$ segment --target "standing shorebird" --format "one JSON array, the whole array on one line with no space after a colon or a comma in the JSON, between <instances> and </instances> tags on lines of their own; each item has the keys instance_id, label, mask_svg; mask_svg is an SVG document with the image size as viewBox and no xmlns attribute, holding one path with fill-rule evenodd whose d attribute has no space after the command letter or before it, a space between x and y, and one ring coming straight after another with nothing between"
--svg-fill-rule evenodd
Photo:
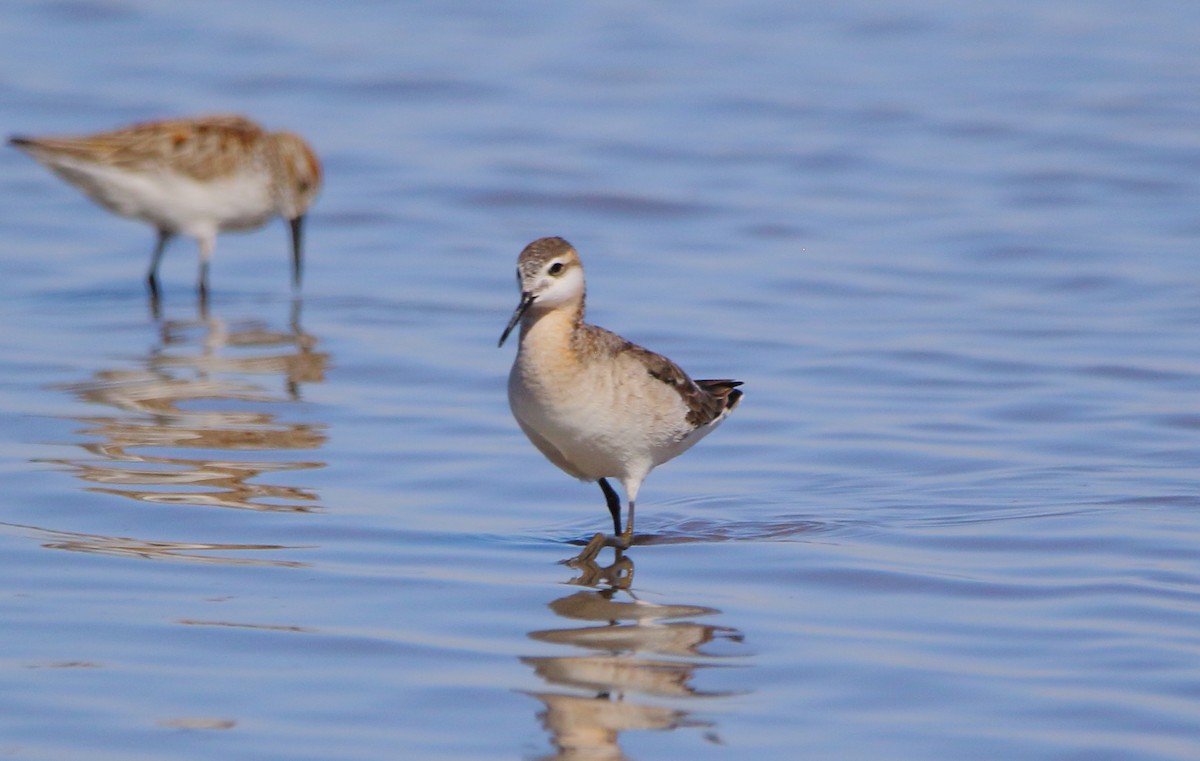
<instances>
[{"instance_id":1,"label":"standing shorebird","mask_svg":"<svg viewBox=\"0 0 1200 761\"><path fill-rule=\"evenodd\" d=\"M519 320L521 325L519 349L508 379L508 396L513 415L530 441L555 465L575 478L599 483L612 518L617 547L629 547L633 537L635 501L642 482L653 468L681 454L718 426L737 405L743 395L736 380L693 380L671 360L634 344L605 329L584 322L585 281L582 263L575 249L560 237L536 239L521 252L516 271L522 297L499 341L501 346ZM623 532L620 523L621 502L606 478L619 478L628 499L627 522ZM592 555L604 544L600 534L588 545Z\"/></svg>"},{"instance_id":2,"label":"standing shorebird","mask_svg":"<svg viewBox=\"0 0 1200 761\"><path fill-rule=\"evenodd\" d=\"M206 295L209 263L219 231L258 229L276 214L289 221L291 233L293 286L298 287L301 279L303 219L321 186L321 164L310 146L298 135L287 132L267 132L254 122L234 114L142 123L108 132L72 137L10 137L9 143L25 152L100 205L118 215L141 220L155 227L158 235L146 281L154 299L159 294L157 270L166 245L178 233L197 239L200 257L198 287L202 296Z\"/></svg>"}]
</instances>

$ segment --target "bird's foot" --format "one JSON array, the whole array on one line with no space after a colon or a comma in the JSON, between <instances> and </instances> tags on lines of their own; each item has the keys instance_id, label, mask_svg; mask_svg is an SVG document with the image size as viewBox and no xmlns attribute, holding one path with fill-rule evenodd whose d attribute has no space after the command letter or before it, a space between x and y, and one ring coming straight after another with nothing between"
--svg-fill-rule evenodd
<instances>
[{"instance_id":1,"label":"bird's foot","mask_svg":"<svg viewBox=\"0 0 1200 761\"><path fill-rule=\"evenodd\" d=\"M594 535L577 556L562 562L570 567L580 567L584 565L594 563L595 559L605 547L613 547L619 560L621 553L632 545L632 533L627 530L621 534L612 536L599 532Z\"/></svg>"},{"instance_id":2,"label":"bird's foot","mask_svg":"<svg viewBox=\"0 0 1200 761\"><path fill-rule=\"evenodd\" d=\"M633 574L632 560L624 556L623 551L616 543L619 538L607 536L602 533L597 533L576 557L562 561L563 564L579 571L581 575L569 583L584 586L596 586L603 583L608 584L616 588L627 589L632 582ZM616 554L612 565L602 567L596 562L596 558L603 549L613 545Z\"/></svg>"},{"instance_id":3,"label":"bird's foot","mask_svg":"<svg viewBox=\"0 0 1200 761\"><path fill-rule=\"evenodd\" d=\"M608 537L602 533L596 533L576 557L562 562L572 568L580 568L594 563L595 559L603 548L608 545Z\"/></svg>"}]
</instances>

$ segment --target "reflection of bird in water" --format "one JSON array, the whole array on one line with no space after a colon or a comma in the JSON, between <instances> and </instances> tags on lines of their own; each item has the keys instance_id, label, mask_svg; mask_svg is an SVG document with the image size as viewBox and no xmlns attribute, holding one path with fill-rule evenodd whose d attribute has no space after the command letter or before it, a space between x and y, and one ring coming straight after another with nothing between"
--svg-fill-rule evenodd
<instances>
[{"instance_id":1,"label":"reflection of bird in water","mask_svg":"<svg viewBox=\"0 0 1200 761\"><path fill-rule=\"evenodd\" d=\"M119 414L79 416L86 425L82 433L96 439L80 446L97 457L60 461L75 469L80 478L103 485L96 490L156 503L207 505L260 510L306 511L315 508L316 494L299 487L254 482L262 474L322 467L323 462L286 455L245 460L234 452L285 453L318 450L326 440L322 424L285 422L270 406L299 398L303 384L322 381L329 356L315 350L316 338L300 329L296 313L289 330L272 329L257 321L227 322L204 315L198 321L165 321L161 326L161 341L137 366L99 371L89 380L65 387L84 401L115 410ZM286 396L268 390L257 379L264 376L282 378Z\"/></svg>"},{"instance_id":2,"label":"reflection of bird in water","mask_svg":"<svg viewBox=\"0 0 1200 761\"><path fill-rule=\"evenodd\" d=\"M619 547L628 547L633 540L635 503L641 483L653 468L678 456L716 428L742 399L738 380L693 380L671 360L629 342L611 332L584 322L585 290L583 266L575 249L562 238L542 238L528 245L520 255L516 271L522 298L500 339L501 345L519 321L521 325L519 349L509 377L508 393L513 415L531 442L557 467L581 480L598 482L605 496ZM605 478L619 478L627 495L627 522L623 532L620 525L620 499ZM600 550L590 544L583 556Z\"/></svg>"},{"instance_id":3,"label":"reflection of bird in water","mask_svg":"<svg viewBox=\"0 0 1200 761\"><path fill-rule=\"evenodd\" d=\"M624 731L645 730L667 731L683 727L709 726L708 724L688 719L686 712L659 706L622 701L613 701L604 696L588 697L540 692L530 694L542 702L545 709L540 716L543 725L550 733L557 752L542 761L619 761L627 758L619 745L619 734Z\"/></svg>"},{"instance_id":4,"label":"reflection of bird in water","mask_svg":"<svg viewBox=\"0 0 1200 761\"><path fill-rule=\"evenodd\" d=\"M632 730L670 730L686 727L712 727L710 722L693 719L686 708L644 703L629 696L645 695L661 700L687 701L727 696L733 693L697 689L692 683L698 672L719 666L701 647L717 640L741 642L741 634L735 630L685 619L718 614L718 610L700 605L646 603L630 590L633 574L632 559L622 555L614 565L602 569L584 562L583 573L574 583L592 584L603 579L601 588L579 591L549 603L552 611L569 620L607 623L603 625L535 631L528 634L532 639L592 651L586 655L525 657L520 660L556 690L527 693L542 703L541 723L550 733L557 752L546 759L625 759L619 744L620 732ZM640 653L653 653L666 657L646 658Z\"/></svg>"},{"instance_id":5,"label":"reflection of bird in water","mask_svg":"<svg viewBox=\"0 0 1200 761\"><path fill-rule=\"evenodd\" d=\"M615 653L624 652L650 652L675 656L699 655L701 647L718 638L738 640L741 636L733 630L723 627L673 619L712 615L720 611L699 606L652 604L636 600L629 602L615 602L603 592L580 592L552 602L550 607L561 616L578 620L605 621L606 625L532 632L528 635L534 639ZM619 624L618 621L635 621L631 624Z\"/></svg>"},{"instance_id":6,"label":"reflection of bird in water","mask_svg":"<svg viewBox=\"0 0 1200 761\"><path fill-rule=\"evenodd\" d=\"M183 234L197 239L200 256L198 287L202 296L206 294L209 263L219 231L256 229L278 214L289 222L292 239L293 281L298 286L301 276L303 219L321 187L321 164L306 140L291 132L268 132L243 116L217 115L142 123L111 131L80 136L14 137L9 141L106 209L118 215L138 219L155 227L158 237L146 281L154 298L159 294L157 270L166 245L173 236Z\"/></svg>"},{"instance_id":7,"label":"reflection of bird in water","mask_svg":"<svg viewBox=\"0 0 1200 761\"><path fill-rule=\"evenodd\" d=\"M522 657L522 662L532 667L540 678L552 684L603 694L627 694L634 693L659 697L696 697L704 694L691 686L690 682L699 666L693 663L664 660L656 660L616 655L606 655L591 657ZM584 641L570 641L566 643L584 647L595 647Z\"/></svg>"}]
</instances>

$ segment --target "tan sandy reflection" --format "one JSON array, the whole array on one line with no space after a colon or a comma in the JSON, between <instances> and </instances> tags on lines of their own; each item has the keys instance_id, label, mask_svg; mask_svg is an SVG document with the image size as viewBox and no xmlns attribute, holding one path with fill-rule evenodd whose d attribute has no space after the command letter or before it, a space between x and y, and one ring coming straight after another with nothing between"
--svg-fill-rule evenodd
<instances>
[{"instance_id":1,"label":"tan sandy reflection","mask_svg":"<svg viewBox=\"0 0 1200 761\"><path fill-rule=\"evenodd\" d=\"M591 651L586 655L522 658L523 662L555 690L528 693L544 705L539 717L557 751L544 759L556 761L626 759L618 741L622 732L637 730L670 730L682 727L709 728L708 738L715 739L711 723L693 719L687 709L640 701L639 695L671 703L726 696L733 693L698 690L691 682L699 671L716 667L715 656L705 653L701 647L718 639L739 643L743 637L734 629L686 620L720 613L716 609L697 605L648 603L632 592L633 563L625 556L606 569L587 562L575 583L596 587L557 599L548 606L561 617L589 625L530 632L530 638Z\"/></svg>"},{"instance_id":2,"label":"tan sandy reflection","mask_svg":"<svg viewBox=\"0 0 1200 761\"><path fill-rule=\"evenodd\" d=\"M2 527L32 534L45 548L95 554L157 560L178 560L223 565L290 567L306 567L305 562L245 556L239 553L254 553L269 551L305 549L301 547L267 544L245 544L180 542L62 531L16 524L0 523Z\"/></svg>"},{"instance_id":3,"label":"tan sandy reflection","mask_svg":"<svg viewBox=\"0 0 1200 761\"><path fill-rule=\"evenodd\" d=\"M71 467L79 478L96 485L89 490L133 498L145 502L281 511L307 511L320 507L312 490L280 484L282 472L323 467L325 463L309 455L325 443L324 425L284 421L279 403L299 400L304 384L323 382L329 355L316 350L317 339L299 326L299 302L295 303L287 329L273 329L258 320L226 321L202 311L197 319L161 321L158 340L145 356L124 366L98 370L89 380L63 387L84 401L116 413L80 416L81 433L93 440L80 446L90 456L53 461Z\"/></svg>"}]
</instances>

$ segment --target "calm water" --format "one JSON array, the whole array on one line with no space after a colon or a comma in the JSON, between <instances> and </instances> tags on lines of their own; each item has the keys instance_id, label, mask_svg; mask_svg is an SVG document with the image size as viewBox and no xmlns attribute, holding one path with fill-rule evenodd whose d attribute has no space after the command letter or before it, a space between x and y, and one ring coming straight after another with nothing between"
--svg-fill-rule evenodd
<instances>
[{"instance_id":1,"label":"calm water","mask_svg":"<svg viewBox=\"0 0 1200 761\"><path fill-rule=\"evenodd\" d=\"M311 217L304 299L291 302L284 226L219 240L207 313L196 307L194 245L177 240L164 262L164 311L151 316L141 280L153 239L148 228L106 214L13 149L0 151L0 416L0 758L69 759L1192 759L1200 758L1200 87L1200 5L1173 2L817 3L420 3L159 3L10 2L0 34L0 118L6 132L81 132L164 115L233 110L306 134L326 161L327 187ZM543 461L509 417L503 384L514 348L494 345L516 299L512 264L527 241L551 233L572 239L588 264L591 319L671 356L698 376L743 378L748 397L719 432L648 479L638 506L645 539L619 567L572 569L558 563L608 520L598 488L574 482Z\"/></svg>"}]
</instances>

